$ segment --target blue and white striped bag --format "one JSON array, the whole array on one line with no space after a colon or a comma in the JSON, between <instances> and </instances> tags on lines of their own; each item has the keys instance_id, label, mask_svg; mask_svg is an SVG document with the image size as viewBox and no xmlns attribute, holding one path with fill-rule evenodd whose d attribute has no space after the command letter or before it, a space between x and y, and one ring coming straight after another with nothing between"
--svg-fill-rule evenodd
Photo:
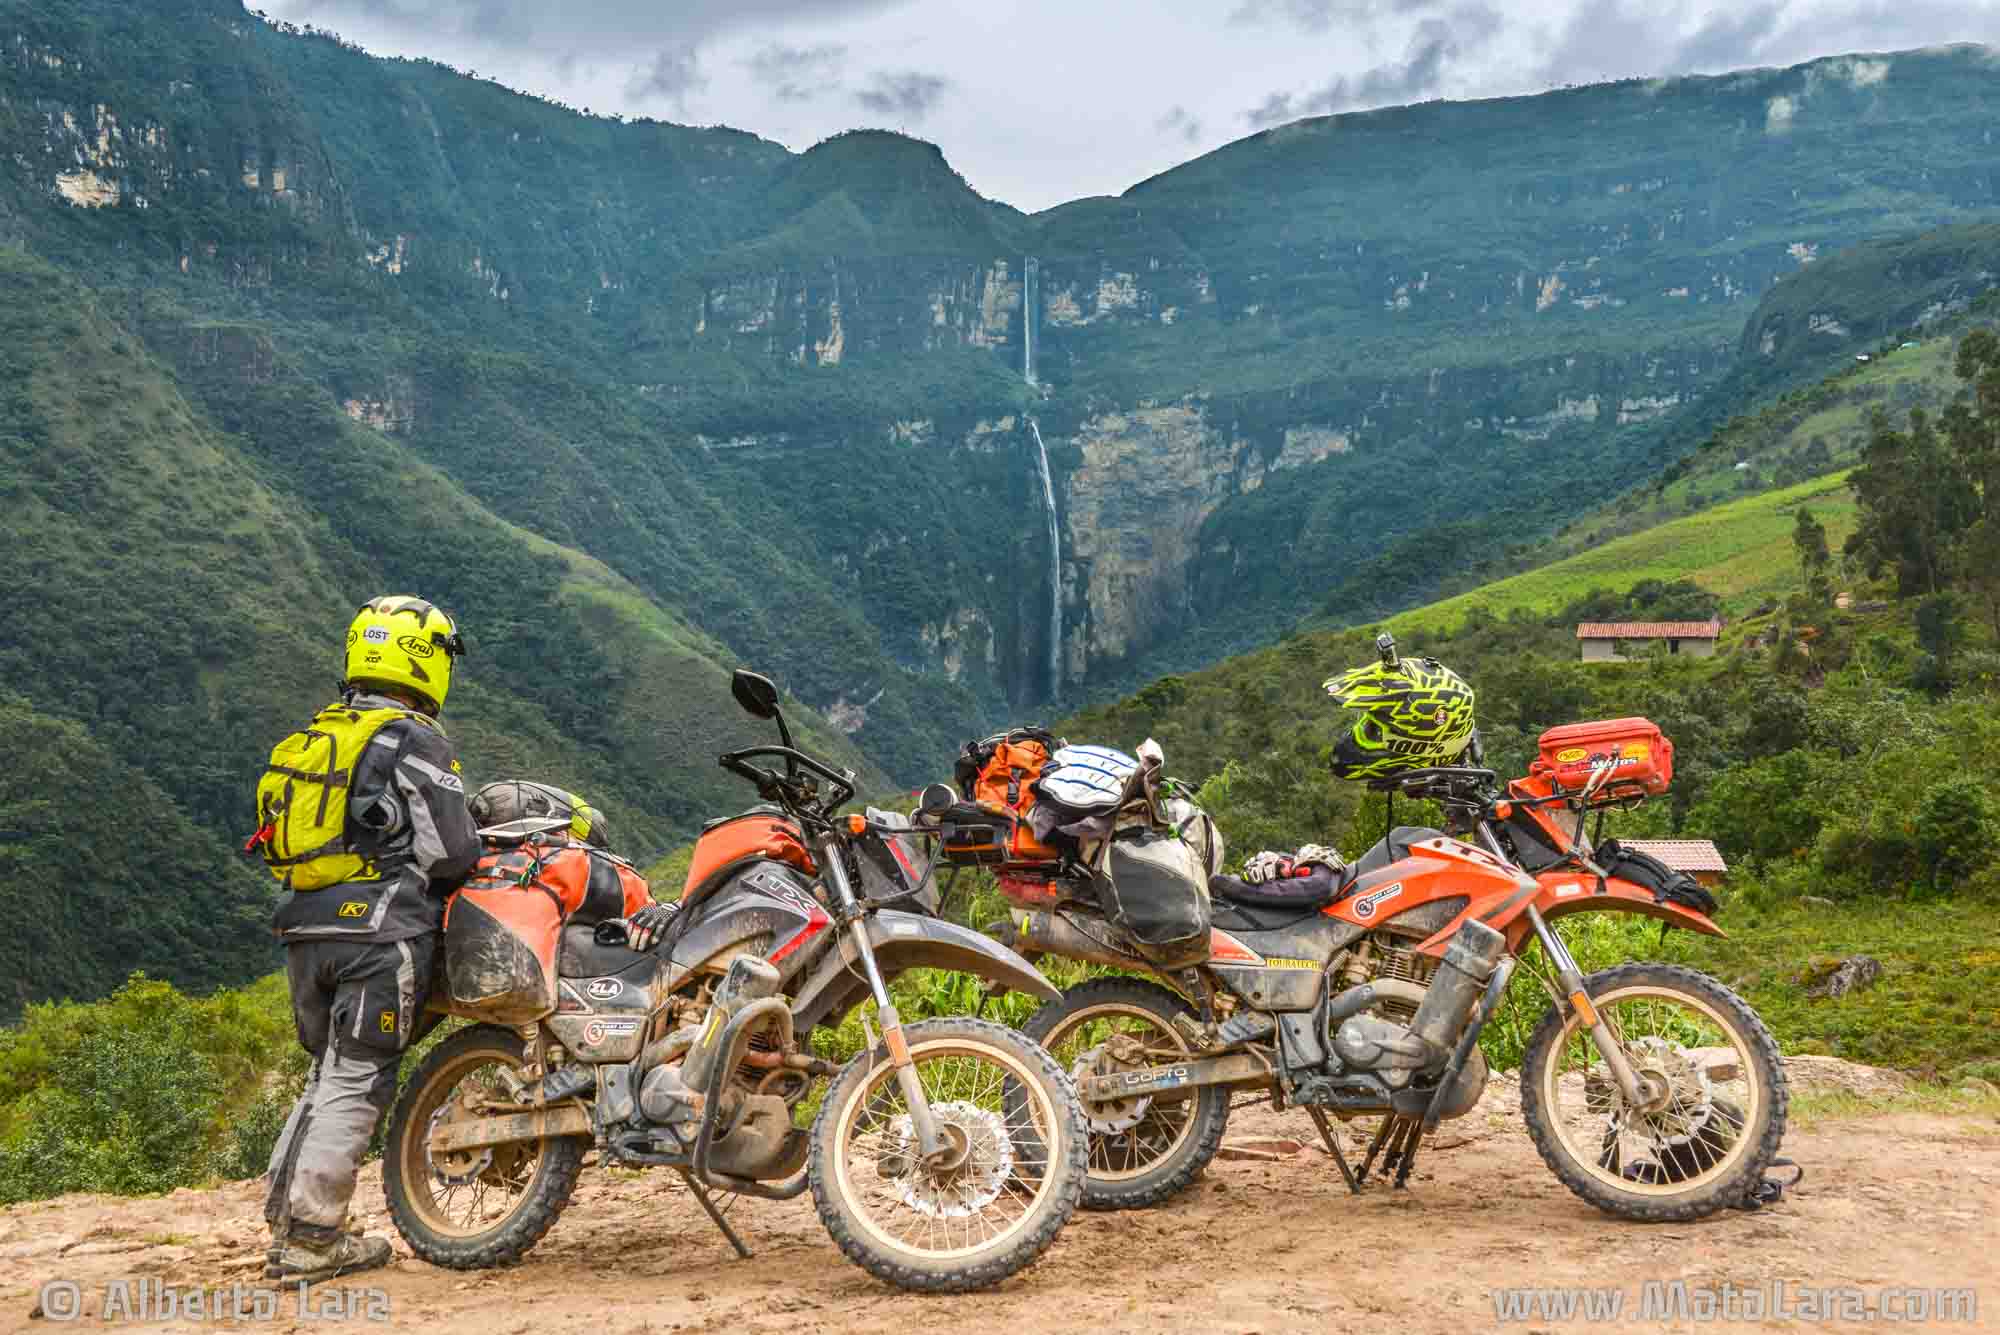
<instances>
[{"instance_id":1,"label":"blue and white striped bag","mask_svg":"<svg viewBox=\"0 0 2000 1335\"><path fill-rule=\"evenodd\" d=\"M1034 788L1039 797L1080 817L1107 813L1116 808L1138 766L1134 757L1110 748L1085 745L1071 745L1056 750Z\"/></svg>"}]
</instances>

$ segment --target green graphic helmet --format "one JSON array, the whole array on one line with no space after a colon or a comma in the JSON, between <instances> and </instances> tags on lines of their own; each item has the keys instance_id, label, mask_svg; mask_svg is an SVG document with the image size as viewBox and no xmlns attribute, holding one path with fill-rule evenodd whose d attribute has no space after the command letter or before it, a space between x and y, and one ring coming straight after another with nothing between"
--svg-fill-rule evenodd
<instances>
[{"instance_id":1,"label":"green graphic helmet","mask_svg":"<svg viewBox=\"0 0 2000 1335\"><path fill-rule=\"evenodd\" d=\"M1331 766L1337 777L1353 780L1381 778L1417 768L1453 764L1474 734L1474 691L1462 678L1434 658L1393 658L1393 641L1382 662L1354 668L1325 681L1324 688L1338 706L1358 711L1361 716L1351 733L1336 745Z\"/></svg>"}]
</instances>

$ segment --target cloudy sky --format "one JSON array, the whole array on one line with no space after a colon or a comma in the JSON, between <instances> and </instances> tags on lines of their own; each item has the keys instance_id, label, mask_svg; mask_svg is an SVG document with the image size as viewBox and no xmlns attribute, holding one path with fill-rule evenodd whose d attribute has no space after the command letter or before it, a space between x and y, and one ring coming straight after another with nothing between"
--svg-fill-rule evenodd
<instances>
[{"instance_id":1,"label":"cloudy sky","mask_svg":"<svg viewBox=\"0 0 2000 1335\"><path fill-rule=\"evenodd\" d=\"M1567 83L1793 63L1821 55L1977 40L2000 45L1999 0L1166 0L250 0L274 18L331 29L381 54L425 55L598 113L740 127L799 149L855 125L898 129L935 141L980 192L1032 211L1085 195L1115 193L1156 172L1266 126L1309 115L1430 99L1531 93Z\"/></svg>"}]
</instances>

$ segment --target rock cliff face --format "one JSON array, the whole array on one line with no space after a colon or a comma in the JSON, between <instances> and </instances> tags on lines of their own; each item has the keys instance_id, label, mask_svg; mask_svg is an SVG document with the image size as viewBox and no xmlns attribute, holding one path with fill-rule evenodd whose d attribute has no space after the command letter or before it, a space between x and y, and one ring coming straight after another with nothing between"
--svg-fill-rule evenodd
<instances>
[{"instance_id":1,"label":"rock cliff face","mask_svg":"<svg viewBox=\"0 0 2000 1335\"><path fill-rule=\"evenodd\" d=\"M552 541L572 543L743 657L768 665L877 754L919 756L975 719L1038 703L1047 692L1049 552L1028 414L1047 443L1060 521L1063 691L1141 667L1157 645L1284 624L1394 539L1472 516L1511 516L1523 541L1558 519L1570 488L1590 499L1655 467L1653 444L1743 361L1842 346L1862 325L1833 299L1745 332L1744 319L1776 282L1808 284L1874 229L1947 222L1996 204L1986 117L2000 70L1983 49L1936 51L1302 121L1247 138L1108 199L1083 200L1031 217L977 195L933 146L878 131L839 136L800 155L738 132L588 118L422 62L376 61L328 36L272 28L226 0L60 6L0 0L0 238L13 238L109 293L151 293L172 363L239 366L257 384L292 366L324 392L315 406L408 447L484 502ZM1924 278L1929 302L1965 301L1988 280Z\"/></svg>"}]
</instances>

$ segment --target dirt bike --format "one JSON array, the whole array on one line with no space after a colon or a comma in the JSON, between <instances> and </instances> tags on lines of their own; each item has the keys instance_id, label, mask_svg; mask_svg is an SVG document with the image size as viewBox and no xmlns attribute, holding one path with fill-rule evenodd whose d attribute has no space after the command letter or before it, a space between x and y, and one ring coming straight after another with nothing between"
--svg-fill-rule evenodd
<instances>
[{"instance_id":1,"label":"dirt bike","mask_svg":"<svg viewBox=\"0 0 2000 1335\"><path fill-rule=\"evenodd\" d=\"M1577 783L1535 774L1501 788L1496 772L1474 764L1412 770L1375 787L1440 802L1459 839L1434 828L1398 827L1346 868L1255 886L1225 875L1210 879L1213 914L1208 961L1187 970L1157 971L1107 917L1079 866L998 868L1000 888L1016 908L1010 921L986 929L1030 958L1056 955L1124 970L1074 986L1025 1025L1074 1075L1092 1140L1085 1208L1114 1209L1155 1205L1190 1185L1219 1149L1235 1092L1306 1110L1350 1188L1358 1193L1376 1166L1404 1187L1425 1135L1475 1107L1490 1073L1478 1044L1532 940L1554 977L1537 977L1553 1003L1532 1035L1521 1071L1522 1115L1544 1163L1577 1195L1617 1217L1684 1221L1774 1197L1766 1177L1785 1130L1788 1087L1771 1034L1750 1007L1720 981L1685 967L1633 962L1584 977L1553 925L1573 912L1632 912L1701 934L1720 935L1707 891L1641 854L1600 852L1584 839L1585 813L1637 803L1653 793L1632 768L1666 739L1618 724L1576 726L1550 750ZM1328 1118L1381 1117L1358 1169L1345 1156Z\"/></svg>"},{"instance_id":2,"label":"dirt bike","mask_svg":"<svg viewBox=\"0 0 2000 1335\"><path fill-rule=\"evenodd\" d=\"M751 1253L714 1202L719 1193L787 1200L811 1189L821 1221L847 1256L877 1276L909 1290L964 1291L993 1284L1029 1264L1046 1249L1077 1205L1085 1173L1085 1132L1071 1085L1046 1051L1014 1030L968 1018L902 1024L887 983L915 966L963 971L986 979L990 990L1060 996L1025 959L985 937L935 918L937 898L901 817L835 813L855 795L854 776L796 749L769 680L739 670L731 690L749 714L777 722L782 743L723 753L718 763L754 785L766 806L709 825L699 838L681 907L654 950L630 950L623 919L560 929L558 1003L520 1027L480 1024L449 1035L426 1056L395 1103L384 1158L384 1186L395 1223L416 1255L443 1267L480 1268L515 1262L544 1236L568 1202L588 1150L607 1166L663 1166L676 1172L740 1256ZM871 999L878 1007L865 1050L841 1067L814 1055L800 1040ZM808 1130L798 1126L813 1092L822 1095Z\"/></svg>"}]
</instances>

